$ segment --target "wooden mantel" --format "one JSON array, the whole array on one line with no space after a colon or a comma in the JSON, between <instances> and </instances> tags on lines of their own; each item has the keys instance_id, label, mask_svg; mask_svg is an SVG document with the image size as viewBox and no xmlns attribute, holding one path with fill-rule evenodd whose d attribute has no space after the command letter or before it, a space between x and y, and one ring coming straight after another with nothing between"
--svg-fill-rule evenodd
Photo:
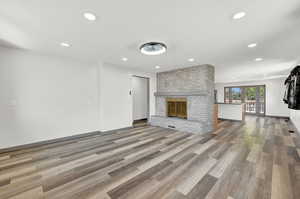
<instances>
[{"instance_id":1,"label":"wooden mantel","mask_svg":"<svg viewBox=\"0 0 300 199\"><path fill-rule=\"evenodd\" d=\"M188 92L155 92L154 95L157 96L207 96L208 94L208 92L206 91L192 91Z\"/></svg>"}]
</instances>

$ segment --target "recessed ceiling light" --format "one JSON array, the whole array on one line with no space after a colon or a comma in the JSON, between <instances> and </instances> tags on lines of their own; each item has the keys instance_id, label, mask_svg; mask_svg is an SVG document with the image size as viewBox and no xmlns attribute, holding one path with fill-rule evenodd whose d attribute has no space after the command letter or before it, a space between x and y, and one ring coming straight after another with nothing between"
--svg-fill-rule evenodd
<instances>
[{"instance_id":1,"label":"recessed ceiling light","mask_svg":"<svg viewBox=\"0 0 300 199\"><path fill-rule=\"evenodd\" d=\"M257 44L256 43L252 43L248 45L249 48L253 48L257 46Z\"/></svg>"},{"instance_id":2,"label":"recessed ceiling light","mask_svg":"<svg viewBox=\"0 0 300 199\"><path fill-rule=\"evenodd\" d=\"M194 62L196 60L193 58L189 58L188 61L190 62Z\"/></svg>"},{"instance_id":3,"label":"recessed ceiling light","mask_svg":"<svg viewBox=\"0 0 300 199\"><path fill-rule=\"evenodd\" d=\"M140 48L141 53L145 54L146 55L159 55L165 53L167 49L167 46L165 44L158 42L151 42L143 44Z\"/></svg>"},{"instance_id":4,"label":"recessed ceiling light","mask_svg":"<svg viewBox=\"0 0 300 199\"><path fill-rule=\"evenodd\" d=\"M96 19L96 15L94 15L94 14L89 12L85 12L83 15L87 20L91 21L95 21Z\"/></svg>"},{"instance_id":5,"label":"recessed ceiling light","mask_svg":"<svg viewBox=\"0 0 300 199\"><path fill-rule=\"evenodd\" d=\"M246 13L244 12L239 12L233 15L233 19L236 19L234 20L239 19L240 19L246 16Z\"/></svg>"},{"instance_id":6,"label":"recessed ceiling light","mask_svg":"<svg viewBox=\"0 0 300 199\"><path fill-rule=\"evenodd\" d=\"M128 58L124 57L123 56L122 61L126 62L127 60L128 62Z\"/></svg>"},{"instance_id":7,"label":"recessed ceiling light","mask_svg":"<svg viewBox=\"0 0 300 199\"><path fill-rule=\"evenodd\" d=\"M67 43L63 42L59 44L62 46L65 47L70 47L71 45Z\"/></svg>"},{"instance_id":8,"label":"recessed ceiling light","mask_svg":"<svg viewBox=\"0 0 300 199\"><path fill-rule=\"evenodd\" d=\"M257 58L254 60L258 62L263 60L263 58Z\"/></svg>"},{"instance_id":9,"label":"recessed ceiling light","mask_svg":"<svg viewBox=\"0 0 300 199\"><path fill-rule=\"evenodd\" d=\"M160 69L160 66L156 65L158 66L155 66L156 69Z\"/></svg>"}]
</instances>

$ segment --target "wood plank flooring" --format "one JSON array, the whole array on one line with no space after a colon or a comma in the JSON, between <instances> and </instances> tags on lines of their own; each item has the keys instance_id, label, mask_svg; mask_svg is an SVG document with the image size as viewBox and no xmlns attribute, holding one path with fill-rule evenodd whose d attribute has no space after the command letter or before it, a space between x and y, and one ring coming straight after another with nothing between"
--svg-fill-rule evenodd
<instances>
[{"instance_id":1,"label":"wood plank flooring","mask_svg":"<svg viewBox=\"0 0 300 199\"><path fill-rule=\"evenodd\" d=\"M147 126L107 133L100 133L96 135L64 141L12 152L0 154L0 199L38 199L42 198L77 199L109 199L124 198L133 199L137 198L148 199L272 199L300 199L300 139L297 133L289 133L289 124L283 119L251 116L246 118L246 123L232 122L222 122L217 133L203 136L180 132L173 130Z\"/></svg>"}]
</instances>

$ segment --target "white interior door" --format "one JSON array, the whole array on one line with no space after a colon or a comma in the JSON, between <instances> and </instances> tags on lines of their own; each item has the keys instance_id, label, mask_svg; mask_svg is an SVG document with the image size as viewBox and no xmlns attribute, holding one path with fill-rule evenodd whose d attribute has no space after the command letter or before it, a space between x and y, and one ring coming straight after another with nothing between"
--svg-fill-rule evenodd
<instances>
[{"instance_id":1,"label":"white interior door","mask_svg":"<svg viewBox=\"0 0 300 199\"><path fill-rule=\"evenodd\" d=\"M132 84L133 90L132 89L133 101L133 120L137 120L144 119L148 118L148 79L146 78L139 77L133 76L132 80Z\"/></svg>"}]
</instances>

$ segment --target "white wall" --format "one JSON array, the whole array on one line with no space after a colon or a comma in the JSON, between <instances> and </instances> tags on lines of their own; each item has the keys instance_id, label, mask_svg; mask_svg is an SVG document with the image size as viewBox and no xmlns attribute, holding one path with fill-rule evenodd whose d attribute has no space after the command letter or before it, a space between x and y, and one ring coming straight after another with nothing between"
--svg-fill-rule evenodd
<instances>
[{"instance_id":1,"label":"white wall","mask_svg":"<svg viewBox=\"0 0 300 199\"><path fill-rule=\"evenodd\" d=\"M131 126L133 121L132 112L132 96L128 94L132 87L132 75L150 77L150 114L154 114L155 106L154 93L156 89L156 74L149 74L128 69L101 63L95 64L81 63L62 58L39 55L28 51L5 48L0 47L0 149L15 146L79 134L101 130L106 131Z\"/></svg>"},{"instance_id":2,"label":"white wall","mask_svg":"<svg viewBox=\"0 0 300 199\"><path fill-rule=\"evenodd\" d=\"M296 127L299 133L300 131L300 110L290 110L290 117L293 123Z\"/></svg>"},{"instance_id":3,"label":"white wall","mask_svg":"<svg viewBox=\"0 0 300 199\"><path fill-rule=\"evenodd\" d=\"M133 120L138 120L148 118L148 97L149 93L148 88L148 78L133 76L132 79L132 86L133 114Z\"/></svg>"},{"instance_id":4,"label":"white wall","mask_svg":"<svg viewBox=\"0 0 300 199\"><path fill-rule=\"evenodd\" d=\"M46 140L99 130L98 94L97 71L97 66L85 63L80 63L64 59L38 55L29 52L4 48L0 48L0 148L3 148Z\"/></svg>"},{"instance_id":5,"label":"white wall","mask_svg":"<svg viewBox=\"0 0 300 199\"><path fill-rule=\"evenodd\" d=\"M284 84L285 78L280 78L276 79L272 79L259 81L255 81L228 83L216 83L215 88L217 89L218 93L218 101L220 102L224 102L224 87L231 86L236 86L257 85L266 85L266 115L271 116L278 116L289 117L290 114L287 105L283 103L283 98L285 90Z\"/></svg>"},{"instance_id":6,"label":"white wall","mask_svg":"<svg viewBox=\"0 0 300 199\"><path fill-rule=\"evenodd\" d=\"M136 71L131 69L125 68L120 67L109 64L103 64L99 63L100 83L100 103L101 115L100 119L101 127L100 131L105 131L132 126L133 118L133 112L132 96L129 94L132 89L132 76L135 75L150 78L150 83L149 88L150 92L149 97L150 95L150 115L154 115L155 111L155 100L154 93L156 90L156 75L153 73L147 73Z\"/></svg>"},{"instance_id":7,"label":"white wall","mask_svg":"<svg viewBox=\"0 0 300 199\"><path fill-rule=\"evenodd\" d=\"M155 110L155 102L154 93L156 90L156 75L132 70L107 64L98 63L94 64L85 63L81 63L67 59L48 56L39 55L28 51L4 48L0 47L0 149L42 141L85 133L99 130L104 131L132 126L133 117L132 96L128 94L132 88L132 75L142 76L150 78L150 103L150 114L154 114Z\"/></svg>"}]
</instances>

